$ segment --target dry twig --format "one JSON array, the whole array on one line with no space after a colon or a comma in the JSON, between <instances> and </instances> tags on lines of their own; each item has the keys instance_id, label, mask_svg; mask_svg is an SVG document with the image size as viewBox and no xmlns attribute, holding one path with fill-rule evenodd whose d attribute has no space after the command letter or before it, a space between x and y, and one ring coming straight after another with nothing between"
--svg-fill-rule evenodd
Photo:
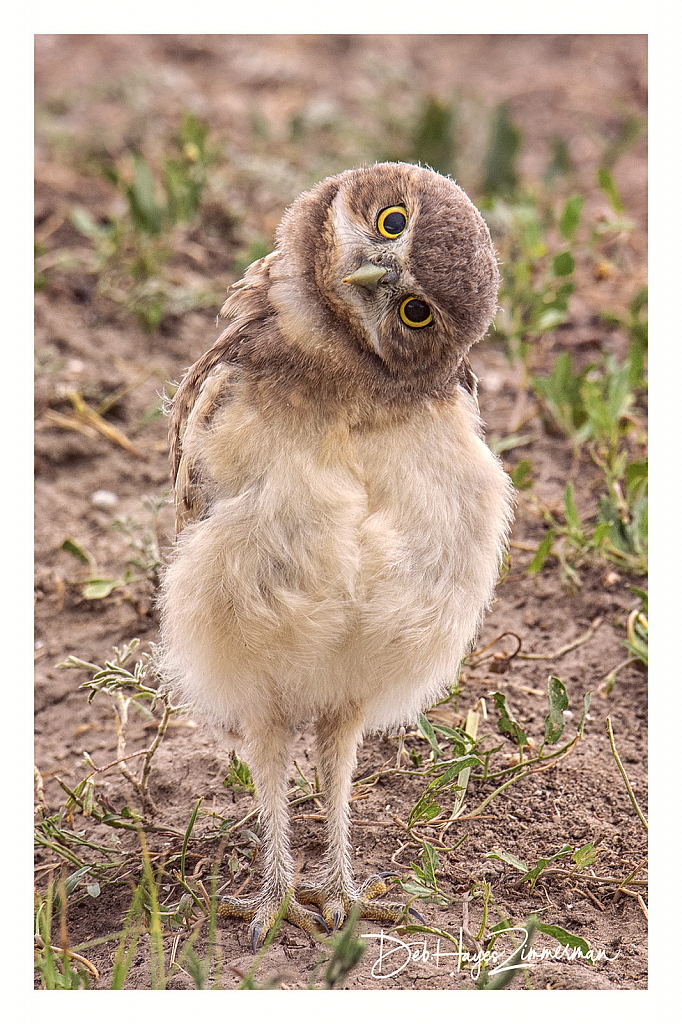
<instances>
[{"instance_id":1,"label":"dry twig","mask_svg":"<svg viewBox=\"0 0 682 1024\"><path fill-rule=\"evenodd\" d=\"M648 832L648 823L639 806L615 746L615 742L611 724L610 715L607 719L607 727L611 748L615 759L626 786L629 797L636 812L646 831Z\"/></svg>"}]
</instances>

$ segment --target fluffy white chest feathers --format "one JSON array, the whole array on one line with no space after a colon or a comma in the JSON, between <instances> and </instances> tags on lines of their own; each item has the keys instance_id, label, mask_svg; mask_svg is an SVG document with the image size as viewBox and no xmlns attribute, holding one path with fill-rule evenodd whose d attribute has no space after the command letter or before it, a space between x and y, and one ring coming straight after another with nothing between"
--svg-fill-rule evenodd
<instances>
[{"instance_id":1,"label":"fluffy white chest feathers","mask_svg":"<svg viewBox=\"0 0 682 1024\"><path fill-rule=\"evenodd\" d=\"M345 421L255 406L238 392L207 424L188 422L182 448L200 461L212 486L211 515L185 528L164 583L165 668L206 715L239 733L269 719L278 704L292 720L303 721L342 702L357 706L369 730L407 721L442 692L452 679L491 598L510 516L510 481L478 435L475 403L463 389L451 402L426 404L383 427L354 428Z\"/></svg>"}]
</instances>

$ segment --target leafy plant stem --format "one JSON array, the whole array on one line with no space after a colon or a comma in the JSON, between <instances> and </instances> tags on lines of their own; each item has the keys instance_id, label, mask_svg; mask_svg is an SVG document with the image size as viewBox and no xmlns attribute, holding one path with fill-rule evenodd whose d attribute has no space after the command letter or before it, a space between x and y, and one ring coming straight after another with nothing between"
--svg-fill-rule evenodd
<instances>
[{"instance_id":1,"label":"leafy plant stem","mask_svg":"<svg viewBox=\"0 0 682 1024\"><path fill-rule=\"evenodd\" d=\"M514 775L483 800L481 804L476 807L467 817L471 818L478 816L493 799L511 785L524 779L532 772L526 766L525 769L521 774Z\"/></svg>"}]
</instances>

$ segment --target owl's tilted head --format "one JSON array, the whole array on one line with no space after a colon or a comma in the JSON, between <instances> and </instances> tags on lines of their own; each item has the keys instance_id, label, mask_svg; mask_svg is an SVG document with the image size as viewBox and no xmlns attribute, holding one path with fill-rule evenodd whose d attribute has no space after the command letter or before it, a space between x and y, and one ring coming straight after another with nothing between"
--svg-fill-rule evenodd
<instances>
[{"instance_id":1,"label":"owl's tilted head","mask_svg":"<svg viewBox=\"0 0 682 1024\"><path fill-rule=\"evenodd\" d=\"M495 313L499 280L496 256L486 224L467 196L453 181L429 169L405 163L385 163L346 172L327 179L300 197L286 213L278 231L278 249L305 290L307 303L318 306L314 319L327 336L332 324L341 322L357 346L381 362L390 373L417 372L438 363L457 362L486 331Z\"/></svg>"}]
</instances>

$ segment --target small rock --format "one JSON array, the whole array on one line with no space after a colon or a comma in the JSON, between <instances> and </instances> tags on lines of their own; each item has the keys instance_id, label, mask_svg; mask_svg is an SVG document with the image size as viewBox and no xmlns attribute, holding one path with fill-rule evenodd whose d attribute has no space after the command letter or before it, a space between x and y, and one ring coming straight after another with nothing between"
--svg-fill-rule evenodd
<instances>
[{"instance_id":1,"label":"small rock","mask_svg":"<svg viewBox=\"0 0 682 1024\"><path fill-rule=\"evenodd\" d=\"M97 508L107 510L116 506L119 500L117 495L112 492L104 490L98 490L91 495L91 504Z\"/></svg>"}]
</instances>

